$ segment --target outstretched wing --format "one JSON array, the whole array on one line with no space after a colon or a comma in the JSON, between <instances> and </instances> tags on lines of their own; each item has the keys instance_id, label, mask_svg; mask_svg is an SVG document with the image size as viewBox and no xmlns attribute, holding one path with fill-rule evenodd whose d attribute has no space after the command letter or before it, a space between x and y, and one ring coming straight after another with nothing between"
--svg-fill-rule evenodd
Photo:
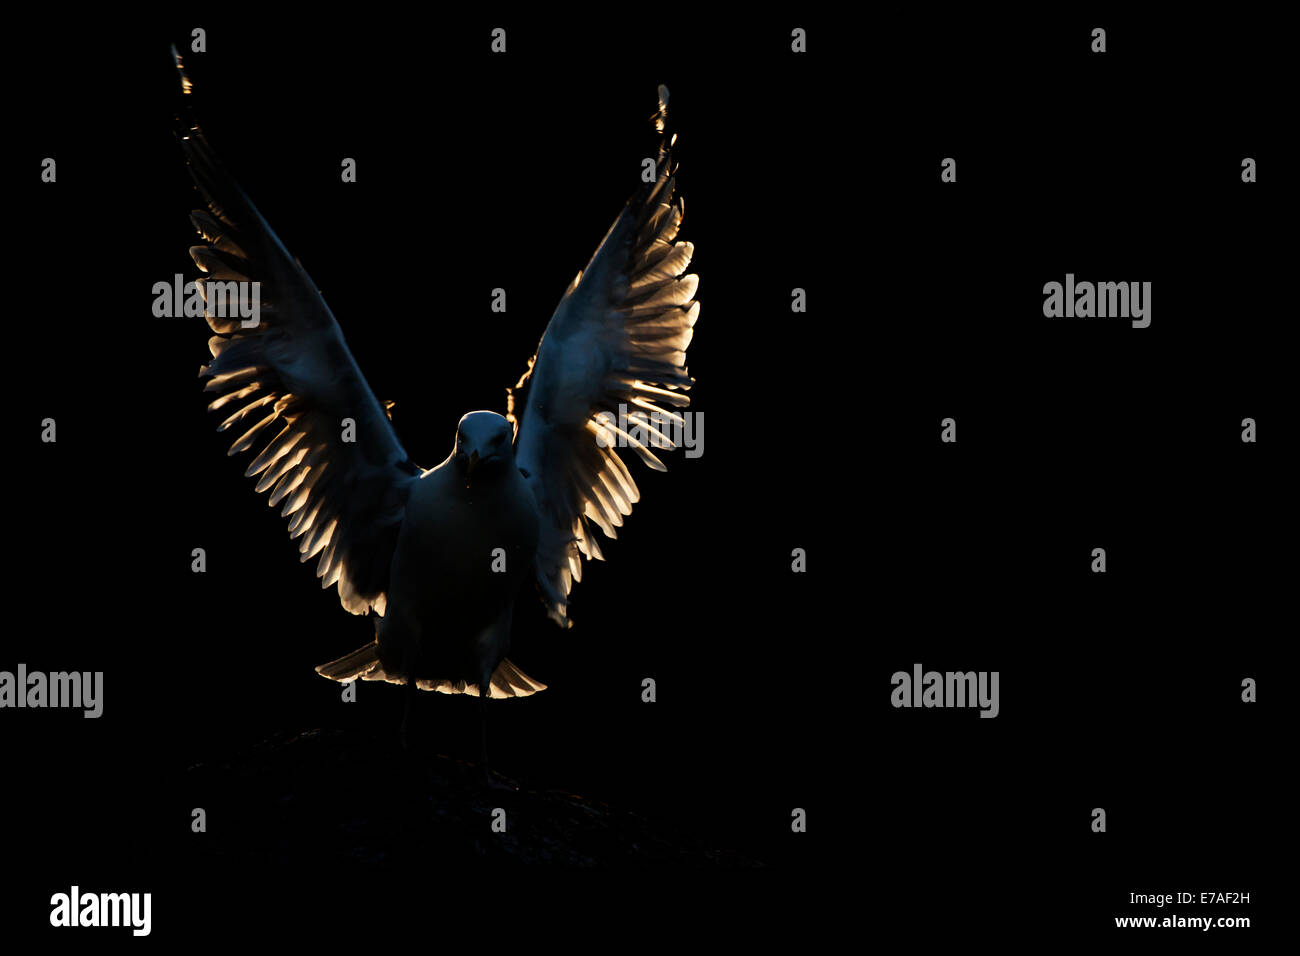
<instances>
[{"instance_id":1,"label":"outstretched wing","mask_svg":"<svg viewBox=\"0 0 1300 956\"><path fill-rule=\"evenodd\" d=\"M205 390L216 394L208 409L224 414L219 430L237 429L230 455L253 449L258 451L245 474L258 477L257 492L270 491L269 505L280 505L304 561L318 556L317 574L325 588L337 583L341 604L352 613L384 612L389 569L409 490L418 474L349 351L336 320L301 265L291 257L257 209L223 167L185 107L187 118L179 135L192 177L208 208L192 212L191 220L206 243L190 248L191 257L209 277L200 280L208 324L216 334L208 342L213 360L199 371L208 380ZM208 284L214 281L260 282L260 314L256 325L245 329L242 318L218 316ZM193 88L173 48L185 95Z\"/></svg>"},{"instance_id":2,"label":"outstretched wing","mask_svg":"<svg viewBox=\"0 0 1300 956\"><path fill-rule=\"evenodd\" d=\"M681 200L675 196L675 169L670 158L672 140L660 144L655 183L645 185L624 207L587 266L571 283L550 321L527 373L510 392L508 414L517 431L516 461L527 475L543 519L536 574L552 620L568 628L568 598L573 582L581 580L581 557L603 559L593 526L612 539L640 494L617 449L626 446L654 470L666 470L652 449L676 447L673 440L684 419L673 409L688 406L692 380L686 371L685 356L699 312L696 275L683 275L695 251L691 242L674 242L684 213ZM669 91L661 85L656 129L663 133ZM521 423L514 417L518 394L527 385L527 395Z\"/></svg>"}]
</instances>

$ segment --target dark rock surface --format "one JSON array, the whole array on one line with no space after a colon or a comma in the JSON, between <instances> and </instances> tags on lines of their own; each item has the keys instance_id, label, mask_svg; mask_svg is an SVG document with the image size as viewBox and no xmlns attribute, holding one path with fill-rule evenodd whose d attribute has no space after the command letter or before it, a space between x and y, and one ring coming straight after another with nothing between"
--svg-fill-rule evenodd
<instances>
[{"instance_id":1,"label":"dark rock surface","mask_svg":"<svg viewBox=\"0 0 1300 956\"><path fill-rule=\"evenodd\" d=\"M736 851L716 848L672 826L571 793L530 788L527 782L497 777L512 789L489 789L482 782L476 767L434 752L403 751L396 740L334 729L279 733L228 758L196 764L186 772L187 798L207 812L207 832L198 836L197 857L242 868L265 864L300 867L314 864L403 868L436 858L444 862L494 864L731 866L762 865ZM494 809L505 810L506 832L492 832Z\"/></svg>"}]
</instances>

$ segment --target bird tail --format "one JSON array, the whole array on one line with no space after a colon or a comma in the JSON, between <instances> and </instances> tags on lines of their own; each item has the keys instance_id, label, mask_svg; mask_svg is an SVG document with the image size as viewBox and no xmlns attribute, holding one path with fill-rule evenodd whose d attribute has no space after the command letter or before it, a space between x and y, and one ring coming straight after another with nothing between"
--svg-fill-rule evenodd
<instances>
[{"instance_id":1,"label":"bird tail","mask_svg":"<svg viewBox=\"0 0 1300 956\"><path fill-rule=\"evenodd\" d=\"M379 658L377 642L373 642L334 661L318 666L315 671L325 677L342 682L350 682L358 679L370 681L380 680L398 684L408 683L406 677L399 674L388 674ZM492 675L489 697L494 699L529 696L544 689L548 686L529 677L507 659L502 660ZM418 689L449 694L465 694L471 696L480 696L478 684L449 680L417 680Z\"/></svg>"},{"instance_id":2,"label":"bird tail","mask_svg":"<svg viewBox=\"0 0 1300 956\"><path fill-rule=\"evenodd\" d=\"M378 641L366 645L336 660L316 667L316 672L330 679L342 682L348 682L356 680L380 680L396 683L405 683L405 678L398 675L388 675L378 657Z\"/></svg>"},{"instance_id":3,"label":"bird tail","mask_svg":"<svg viewBox=\"0 0 1300 956\"><path fill-rule=\"evenodd\" d=\"M546 685L527 676L515 665L507 659L503 659L492 674L488 696L493 699L530 696L539 691L546 689ZM421 690L432 691L448 694L465 694L471 696L481 696L479 686L473 682L442 680L418 680L417 685Z\"/></svg>"}]
</instances>

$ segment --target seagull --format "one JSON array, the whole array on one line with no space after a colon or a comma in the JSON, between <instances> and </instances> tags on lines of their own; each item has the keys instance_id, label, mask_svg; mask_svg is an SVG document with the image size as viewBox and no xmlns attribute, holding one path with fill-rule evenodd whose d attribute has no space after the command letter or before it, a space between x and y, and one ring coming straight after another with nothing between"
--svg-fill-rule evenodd
<instances>
[{"instance_id":1,"label":"seagull","mask_svg":"<svg viewBox=\"0 0 1300 956\"><path fill-rule=\"evenodd\" d=\"M204 242L188 250L205 277L197 281L209 327L211 360L200 371L221 431L235 430L229 455L256 452L246 472L284 517L304 563L314 558L323 589L335 586L344 610L375 618L374 641L315 670L332 681L384 681L408 687L401 739L407 745L416 690L476 696L481 700L530 696L546 687L508 660L515 600L531 579L552 621L568 629L571 589L581 579L583 560L604 560L596 531L612 540L639 498L638 486L619 452L624 448L653 470L667 470L654 450L676 448L692 383L684 361L699 313L697 274L685 274L695 252L692 242L675 240L684 216L666 126L669 91L660 84L652 123L660 139L653 172L624 205L588 263L567 286L521 379L507 391L506 412L472 411L460 418L450 455L430 470L415 465L396 434L388 407L377 400L346 344L341 327L308 275L222 164L188 108L193 86L174 47L184 104L176 133L204 207L189 217ZM258 283L260 310L254 321L225 314L208 287L212 282ZM486 715L482 714L481 769L487 778Z\"/></svg>"}]
</instances>

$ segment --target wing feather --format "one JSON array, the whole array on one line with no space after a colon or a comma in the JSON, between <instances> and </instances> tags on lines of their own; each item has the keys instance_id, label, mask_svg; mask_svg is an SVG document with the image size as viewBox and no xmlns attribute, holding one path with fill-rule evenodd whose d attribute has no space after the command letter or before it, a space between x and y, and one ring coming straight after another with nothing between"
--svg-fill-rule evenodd
<instances>
[{"instance_id":1,"label":"wing feather","mask_svg":"<svg viewBox=\"0 0 1300 956\"><path fill-rule=\"evenodd\" d=\"M258 449L246 472L273 507L279 505L304 562L318 556L317 573L325 589L337 583L340 601L351 613L384 612L390 564L410 487L420 473L396 437L386 412L375 398L344 341L340 327L311 280L218 159L186 107L184 124L178 134L193 180L208 208L191 213L191 221L205 244L190 247L191 258L207 277L198 283L206 304L205 316L214 335L207 341L212 360L199 371L213 397L208 409L226 413L217 429L246 428L230 447L230 455ZM215 315L208 280L260 282L259 323L246 328L239 320ZM176 55L184 95L193 90ZM351 420L353 440L344 440L345 420Z\"/></svg>"},{"instance_id":2,"label":"wing feather","mask_svg":"<svg viewBox=\"0 0 1300 956\"><path fill-rule=\"evenodd\" d=\"M651 469L666 470L655 451L675 448L674 431L685 423L680 414L662 407L686 408L692 383L685 362L699 312L697 275L685 273L695 252L693 243L675 240L684 215L667 135L660 143L656 179L629 199L590 261L570 285L552 317L528 370L508 395L508 416L517 429L516 457L531 486L544 522L537 560L537 582L552 619L569 627L568 602L573 583L581 580L583 558L603 560L595 528L611 539L641 495L618 450L626 447ZM661 132L666 124L667 89L660 86L660 107L654 119ZM526 393L521 418L514 414Z\"/></svg>"}]
</instances>

